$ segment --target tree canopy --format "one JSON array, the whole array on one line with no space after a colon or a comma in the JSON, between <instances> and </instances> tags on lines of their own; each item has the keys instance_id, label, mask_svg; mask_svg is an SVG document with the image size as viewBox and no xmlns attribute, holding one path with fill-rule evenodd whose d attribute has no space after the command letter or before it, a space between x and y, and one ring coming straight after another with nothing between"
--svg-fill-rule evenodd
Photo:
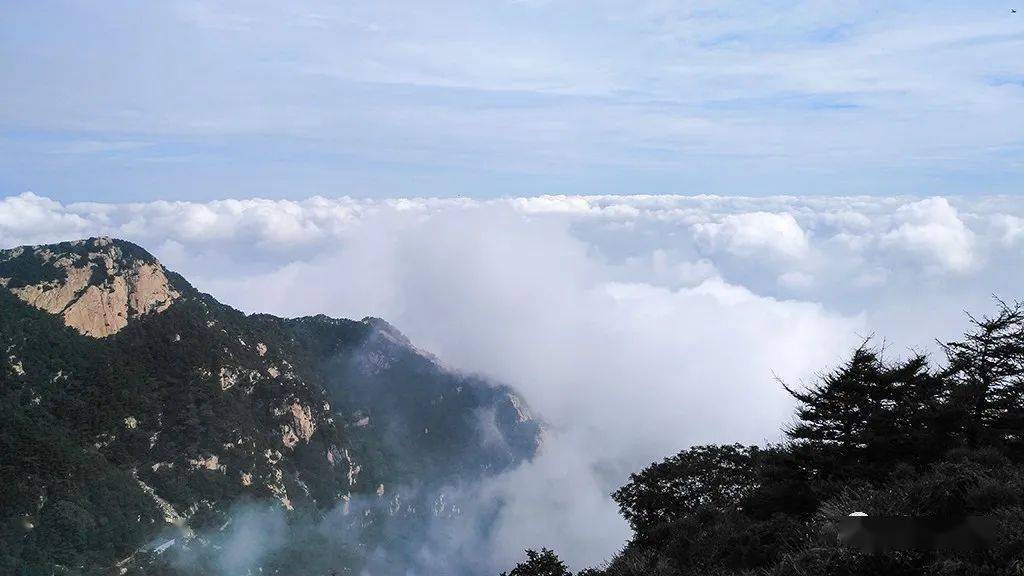
<instances>
[{"instance_id":1,"label":"tree canopy","mask_svg":"<svg viewBox=\"0 0 1024 576\"><path fill-rule=\"evenodd\" d=\"M1010 576L1024 572L1024 306L1000 301L993 317L970 318L970 328L960 339L939 344L946 357L936 364L920 353L901 359L888 359L881 348L865 341L844 363L805 388L782 384L797 402L795 421L784 429L785 441L771 446L714 445L694 446L636 473L613 496L635 536L607 565L583 571L591 576L745 575L784 575L969 574L979 576ZM857 510L873 516L942 517L988 516L996 524L996 536L987 547L969 550L907 550L870 554L838 544L837 521Z\"/></svg>"}]
</instances>

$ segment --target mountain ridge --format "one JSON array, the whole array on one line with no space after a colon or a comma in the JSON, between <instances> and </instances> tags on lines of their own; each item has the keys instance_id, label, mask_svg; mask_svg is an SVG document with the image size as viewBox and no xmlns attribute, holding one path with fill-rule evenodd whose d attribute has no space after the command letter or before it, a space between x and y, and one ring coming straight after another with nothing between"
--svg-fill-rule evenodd
<instances>
[{"instance_id":1,"label":"mountain ridge","mask_svg":"<svg viewBox=\"0 0 1024 576\"><path fill-rule=\"evenodd\" d=\"M318 517L335 510L346 516L353 498L380 503L365 510L359 524L384 526L393 515L414 526L451 484L496 473L533 456L539 445L543 426L530 416L525 401L509 388L445 368L384 320L368 317L359 321L318 316L291 319L262 314L246 315L197 290L139 246L107 237L0 251L0 361L0 454L0 482L16 488L0 496L0 567L61 566L86 573L115 566L145 572L147 563L168 552L150 547L155 538L194 546L231 518L231 509L241 502L272 502L292 515ZM369 535L349 543L357 560L373 538Z\"/></svg>"}]
</instances>

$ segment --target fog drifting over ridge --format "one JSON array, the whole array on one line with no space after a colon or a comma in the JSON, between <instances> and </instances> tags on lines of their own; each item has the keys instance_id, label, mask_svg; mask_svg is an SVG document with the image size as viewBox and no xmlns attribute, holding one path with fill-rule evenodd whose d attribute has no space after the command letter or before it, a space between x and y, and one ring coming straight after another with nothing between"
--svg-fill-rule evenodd
<instances>
[{"instance_id":1,"label":"fog drifting over ridge","mask_svg":"<svg viewBox=\"0 0 1024 576\"><path fill-rule=\"evenodd\" d=\"M361 200L312 198L301 202L251 199L203 203L61 204L33 194L0 199L0 244L40 243L104 234L136 241L203 290L240 309L286 315L381 316L454 368L482 373L517 387L552 429L537 460L489 482L480 493L506 501L492 542L470 542L502 569L526 546L553 546L575 567L600 562L629 536L608 495L632 471L696 442L762 442L778 439L778 427L790 418L792 405L773 377L797 382L841 361L857 341L872 332L888 339L892 353L929 346L933 337L951 338L965 326L960 310L989 311L991 294L1013 299L1024 278L1024 201L995 197L959 198L635 196Z\"/></svg>"}]
</instances>

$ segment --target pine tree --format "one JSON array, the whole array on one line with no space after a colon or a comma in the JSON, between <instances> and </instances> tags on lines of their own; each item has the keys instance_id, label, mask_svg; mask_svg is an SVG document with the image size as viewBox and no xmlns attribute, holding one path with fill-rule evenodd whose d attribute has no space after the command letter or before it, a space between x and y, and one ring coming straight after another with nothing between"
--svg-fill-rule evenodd
<instances>
[{"instance_id":1,"label":"pine tree","mask_svg":"<svg viewBox=\"0 0 1024 576\"><path fill-rule=\"evenodd\" d=\"M519 563L511 572L503 572L501 576L573 576L567 567L552 550L544 548L539 552L532 550L526 550L527 561Z\"/></svg>"},{"instance_id":2,"label":"pine tree","mask_svg":"<svg viewBox=\"0 0 1024 576\"><path fill-rule=\"evenodd\" d=\"M885 362L880 351L865 343L855 351L848 362L805 390L798 390L782 384L800 404L797 411L798 422L788 428L785 433L795 444L794 448L815 472L826 477L833 476L879 481L886 476L892 463L898 461L922 464L929 462L953 445L945 399L949 392L943 381L929 370L927 358L919 353L903 361Z\"/></svg>"},{"instance_id":3,"label":"pine tree","mask_svg":"<svg viewBox=\"0 0 1024 576\"><path fill-rule=\"evenodd\" d=\"M1006 446L1013 457L1020 459L1024 454L1024 303L1018 302L1011 304L999 301L999 310L995 316L978 318L969 315L974 329L965 334L962 340L943 344L948 360L946 376L953 385L952 403L965 407L962 425L965 443L972 447L994 443Z\"/></svg>"}]
</instances>

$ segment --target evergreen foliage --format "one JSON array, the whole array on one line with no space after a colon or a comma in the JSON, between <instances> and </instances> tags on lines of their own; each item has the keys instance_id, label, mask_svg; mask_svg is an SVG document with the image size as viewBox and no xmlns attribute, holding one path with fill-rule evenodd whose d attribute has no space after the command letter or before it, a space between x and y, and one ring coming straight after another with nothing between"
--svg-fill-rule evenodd
<instances>
[{"instance_id":1,"label":"evergreen foliage","mask_svg":"<svg viewBox=\"0 0 1024 576\"><path fill-rule=\"evenodd\" d=\"M532 550L525 550L527 560L518 564L514 569L509 572L503 572L501 576L572 576L567 567L557 556L553 551L546 548L544 548L539 552Z\"/></svg>"},{"instance_id":2,"label":"evergreen foliage","mask_svg":"<svg viewBox=\"0 0 1024 576\"><path fill-rule=\"evenodd\" d=\"M798 403L795 422L785 429L785 442L765 447L733 445L694 446L636 473L613 496L636 535L608 565L580 572L589 576L632 576L947 575L1008 576L1024 573L1024 306L1000 301L995 316L971 319L971 329L959 340L941 344L947 358L937 367L918 353L902 360L887 360L880 349L865 341L845 363L806 388L785 387ZM872 516L940 517L989 516L998 528L991 545L969 550L905 550L868 554L838 543L836 523L856 510Z\"/></svg>"}]
</instances>

